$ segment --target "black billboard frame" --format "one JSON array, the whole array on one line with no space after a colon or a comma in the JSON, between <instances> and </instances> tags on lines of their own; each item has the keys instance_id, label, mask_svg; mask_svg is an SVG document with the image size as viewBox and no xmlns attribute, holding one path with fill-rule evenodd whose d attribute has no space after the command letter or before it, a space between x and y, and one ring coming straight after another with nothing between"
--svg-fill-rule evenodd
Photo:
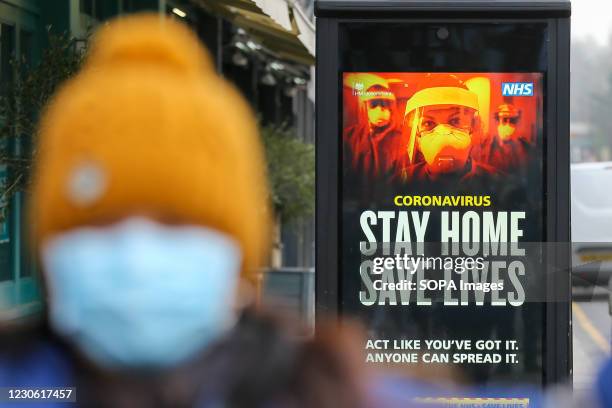
<instances>
[{"instance_id":1,"label":"black billboard frame","mask_svg":"<svg viewBox=\"0 0 612 408\"><path fill-rule=\"evenodd\" d=\"M546 23L548 27L548 67L546 85L547 96L545 133L547 213L546 237L549 242L570 244L570 159L569 137L570 19L571 9L569 1L503 2L435 1L424 2L390 1L350 1L316 1L315 6L317 17L316 126L316 276L315 294L316 319L338 319L341 295L339 250L342 246L339 228L341 191L340 140L338 132L340 120L339 65L339 24L355 22L398 22L508 23L535 22ZM560 250L561 245L556 245L557 253L548 253L548 264L558 272L547 274L547 287L548 301L546 305L544 384L572 383L571 283L570 252Z\"/></svg>"}]
</instances>

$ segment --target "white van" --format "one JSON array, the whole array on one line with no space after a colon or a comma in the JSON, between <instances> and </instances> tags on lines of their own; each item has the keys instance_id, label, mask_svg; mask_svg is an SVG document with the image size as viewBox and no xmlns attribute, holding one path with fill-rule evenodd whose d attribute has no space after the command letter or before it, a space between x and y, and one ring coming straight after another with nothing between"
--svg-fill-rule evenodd
<instances>
[{"instance_id":1,"label":"white van","mask_svg":"<svg viewBox=\"0 0 612 408\"><path fill-rule=\"evenodd\" d=\"M573 285L582 286L600 285L607 287L612 271L612 162L596 162L571 164L571 223L572 245Z\"/></svg>"}]
</instances>

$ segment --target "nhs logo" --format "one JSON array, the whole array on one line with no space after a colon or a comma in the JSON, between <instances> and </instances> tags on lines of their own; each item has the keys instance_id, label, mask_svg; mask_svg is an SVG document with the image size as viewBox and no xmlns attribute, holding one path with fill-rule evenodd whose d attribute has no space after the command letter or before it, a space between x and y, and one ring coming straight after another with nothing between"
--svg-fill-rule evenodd
<instances>
[{"instance_id":1,"label":"nhs logo","mask_svg":"<svg viewBox=\"0 0 612 408\"><path fill-rule=\"evenodd\" d=\"M533 96L533 92L534 88L533 83L529 82L503 82L502 85L502 96Z\"/></svg>"}]
</instances>

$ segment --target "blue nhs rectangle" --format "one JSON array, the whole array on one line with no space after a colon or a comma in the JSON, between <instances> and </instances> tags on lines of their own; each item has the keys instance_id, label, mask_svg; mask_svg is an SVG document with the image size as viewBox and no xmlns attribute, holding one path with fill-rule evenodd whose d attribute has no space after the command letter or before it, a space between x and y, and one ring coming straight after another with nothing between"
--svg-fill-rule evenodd
<instances>
[{"instance_id":1,"label":"blue nhs rectangle","mask_svg":"<svg viewBox=\"0 0 612 408\"><path fill-rule=\"evenodd\" d=\"M534 87L533 83L529 82L503 82L502 85L502 96L533 96Z\"/></svg>"}]
</instances>

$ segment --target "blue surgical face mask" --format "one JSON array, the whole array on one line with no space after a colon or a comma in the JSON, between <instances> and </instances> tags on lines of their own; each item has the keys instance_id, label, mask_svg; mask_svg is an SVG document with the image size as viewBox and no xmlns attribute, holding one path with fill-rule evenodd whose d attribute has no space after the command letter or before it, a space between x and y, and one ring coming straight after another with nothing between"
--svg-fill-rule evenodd
<instances>
[{"instance_id":1,"label":"blue surgical face mask","mask_svg":"<svg viewBox=\"0 0 612 408\"><path fill-rule=\"evenodd\" d=\"M56 332L77 346L79 350L99 365L111 369L164 368L179 364L219 337L233 322L233 305L241 263L241 254L236 242L226 235L217 231L201 227L166 226L143 218L132 218L109 227L79 229L54 237L44 244L42 256L50 293L50 323Z\"/></svg>"}]
</instances>

